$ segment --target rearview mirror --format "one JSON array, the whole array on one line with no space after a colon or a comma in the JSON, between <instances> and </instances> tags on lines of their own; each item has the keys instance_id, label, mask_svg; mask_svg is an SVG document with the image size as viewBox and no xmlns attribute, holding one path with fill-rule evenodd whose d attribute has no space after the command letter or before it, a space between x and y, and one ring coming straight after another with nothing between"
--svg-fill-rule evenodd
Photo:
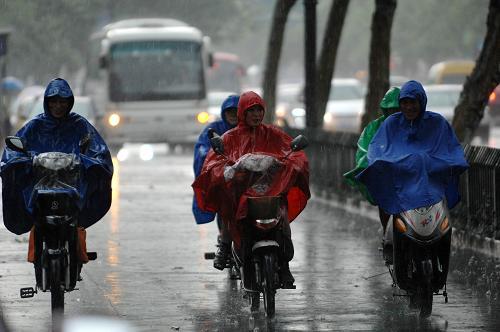
<instances>
[{"instance_id":1,"label":"rearview mirror","mask_svg":"<svg viewBox=\"0 0 500 332\"><path fill-rule=\"evenodd\" d=\"M290 146L293 152L302 150L308 146L309 144L309 143L306 137L302 135L299 135L293 139Z\"/></svg>"},{"instance_id":2,"label":"rearview mirror","mask_svg":"<svg viewBox=\"0 0 500 332\"><path fill-rule=\"evenodd\" d=\"M11 149L18 152L27 153L25 141L21 137L13 136L7 136L5 139L6 146Z\"/></svg>"},{"instance_id":3,"label":"rearview mirror","mask_svg":"<svg viewBox=\"0 0 500 332\"><path fill-rule=\"evenodd\" d=\"M209 127L208 134L208 138L209 136L211 146L215 153L222 155L224 151L223 141L221 137L216 133L214 129L210 128Z\"/></svg>"}]
</instances>

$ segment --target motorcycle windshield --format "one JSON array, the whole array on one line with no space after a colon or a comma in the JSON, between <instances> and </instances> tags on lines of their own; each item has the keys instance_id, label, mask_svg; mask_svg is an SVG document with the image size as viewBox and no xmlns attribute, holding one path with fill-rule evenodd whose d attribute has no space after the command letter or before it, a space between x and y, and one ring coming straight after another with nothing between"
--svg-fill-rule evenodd
<instances>
[{"instance_id":1,"label":"motorcycle windshield","mask_svg":"<svg viewBox=\"0 0 500 332\"><path fill-rule=\"evenodd\" d=\"M49 152L40 154L35 157L33 162L34 170L34 176L35 184L30 201L33 201L33 196L40 190L51 190L66 189L77 193L79 192L78 188L82 187L80 174L81 172L81 166L80 161L75 154L69 154L58 152Z\"/></svg>"},{"instance_id":2,"label":"motorcycle windshield","mask_svg":"<svg viewBox=\"0 0 500 332\"><path fill-rule=\"evenodd\" d=\"M224 174L226 181L232 180L235 173L239 171L245 171L250 175L247 183L248 189L258 195L264 195L271 187L274 180L275 176L284 165L279 160L274 157L269 155L248 153L242 156L234 165L226 167Z\"/></svg>"}]
</instances>

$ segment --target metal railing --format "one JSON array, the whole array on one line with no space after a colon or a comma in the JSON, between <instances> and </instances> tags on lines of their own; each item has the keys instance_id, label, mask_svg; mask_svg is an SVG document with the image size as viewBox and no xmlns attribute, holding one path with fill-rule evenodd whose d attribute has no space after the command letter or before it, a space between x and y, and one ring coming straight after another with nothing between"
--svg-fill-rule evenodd
<instances>
[{"instance_id":1,"label":"metal railing","mask_svg":"<svg viewBox=\"0 0 500 332\"><path fill-rule=\"evenodd\" d=\"M460 186L461 202L451 211L454 227L479 236L500 239L500 222L499 218L500 202L500 193L497 194L497 188L500 188L500 150L481 146L474 146L466 145L464 149L466 158L471 166L460 178ZM359 134L342 132L330 133L319 130L287 130L293 136L300 134L306 135L310 142L310 146L306 150L310 163L311 184L316 194L326 198L334 198L341 201L349 199L349 201L355 204L364 200L359 192L347 185L342 175L355 167L355 156Z\"/></svg>"}]
</instances>

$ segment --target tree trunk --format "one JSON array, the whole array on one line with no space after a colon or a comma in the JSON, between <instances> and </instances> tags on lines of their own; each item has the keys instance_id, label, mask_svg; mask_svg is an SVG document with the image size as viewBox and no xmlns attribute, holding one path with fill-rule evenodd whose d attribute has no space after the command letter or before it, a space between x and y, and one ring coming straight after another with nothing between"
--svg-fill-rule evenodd
<instances>
[{"instance_id":1,"label":"tree trunk","mask_svg":"<svg viewBox=\"0 0 500 332\"><path fill-rule=\"evenodd\" d=\"M466 79L463 90L460 95L459 103L455 109L455 114L453 120L453 126L459 140L464 143L469 143L483 116L484 110L489 96L493 90L500 82L500 1L496 0L490 0L487 22L487 30L482 49L471 74Z\"/></svg>"},{"instance_id":2,"label":"tree trunk","mask_svg":"<svg viewBox=\"0 0 500 332\"><path fill-rule=\"evenodd\" d=\"M385 93L389 89L390 80L389 82L390 70L389 66L390 60L390 50L391 30L395 11L397 4L397 0L375 0L375 9L372 20L371 31L371 37L369 63L369 76L367 93L365 99L365 108L361 123L360 132L371 121L378 117L379 104Z\"/></svg>"},{"instance_id":3,"label":"tree trunk","mask_svg":"<svg viewBox=\"0 0 500 332\"><path fill-rule=\"evenodd\" d=\"M333 79L337 52L343 26L349 3L349 0L335 0L330 10L322 45L322 49L319 57L317 69L316 103L315 112L314 123L307 124L308 127L317 128L321 128L323 123L323 119L330 92L332 77Z\"/></svg>"},{"instance_id":4,"label":"tree trunk","mask_svg":"<svg viewBox=\"0 0 500 332\"><path fill-rule=\"evenodd\" d=\"M278 69L286 23L288 15L296 0L277 0L274 10L274 12L267 51L265 69L262 83L263 93L263 98L266 103L266 111L264 121L268 123L272 123L274 118L276 92L276 88Z\"/></svg>"}]
</instances>

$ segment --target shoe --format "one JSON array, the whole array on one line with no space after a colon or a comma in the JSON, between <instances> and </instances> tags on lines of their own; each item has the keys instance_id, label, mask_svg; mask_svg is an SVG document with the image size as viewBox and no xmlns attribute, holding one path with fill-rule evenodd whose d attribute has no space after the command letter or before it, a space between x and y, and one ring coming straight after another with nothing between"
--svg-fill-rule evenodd
<instances>
[{"instance_id":1,"label":"shoe","mask_svg":"<svg viewBox=\"0 0 500 332\"><path fill-rule=\"evenodd\" d=\"M82 281L83 279L81 275L83 265L79 263L78 264L78 265L77 269L78 267L77 275L78 273L77 277L77 281Z\"/></svg>"},{"instance_id":2,"label":"shoe","mask_svg":"<svg viewBox=\"0 0 500 332\"><path fill-rule=\"evenodd\" d=\"M223 270L229 265L230 257L230 252L229 245L222 242L221 241L218 245L218 250L215 256L213 264L214 267L219 270Z\"/></svg>"},{"instance_id":3,"label":"shoe","mask_svg":"<svg viewBox=\"0 0 500 332\"><path fill-rule=\"evenodd\" d=\"M284 263L280 270L280 276L281 288L286 289L295 289L296 287L294 284L295 280L293 276L290 271L288 262L287 262L285 263Z\"/></svg>"}]
</instances>

